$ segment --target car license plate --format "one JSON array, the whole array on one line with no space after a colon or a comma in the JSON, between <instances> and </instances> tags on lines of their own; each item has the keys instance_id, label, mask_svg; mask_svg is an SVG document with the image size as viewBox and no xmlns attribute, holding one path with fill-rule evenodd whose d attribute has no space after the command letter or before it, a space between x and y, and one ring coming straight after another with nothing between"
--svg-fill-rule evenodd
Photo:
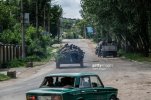
<instances>
[{"instance_id":1,"label":"car license plate","mask_svg":"<svg viewBox=\"0 0 151 100\"><path fill-rule=\"evenodd\" d=\"M52 96L38 96L38 100L52 100L51 97Z\"/></svg>"}]
</instances>

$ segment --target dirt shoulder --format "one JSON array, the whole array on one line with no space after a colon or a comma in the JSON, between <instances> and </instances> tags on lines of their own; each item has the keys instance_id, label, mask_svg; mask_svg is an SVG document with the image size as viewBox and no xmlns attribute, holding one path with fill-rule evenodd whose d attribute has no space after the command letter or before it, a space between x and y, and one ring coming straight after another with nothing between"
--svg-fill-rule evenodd
<instances>
[{"instance_id":1,"label":"dirt shoulder","mask_svg":"<svg viewBox=\"0 0 151 100\"><path fill-rule=\"evenodd\" d=\"M16 77L15 79L11 79L6 81L1 81L0 84L0 88L2 87L11 86L11 85L13 86L14 84L21 83L21 82L29 80L36 77L44 74L49 72L54 69L55 69L55 64L54 61L50 61L44 64L44 65L32 67L26 68L27 67L13 68L9 69L9 71L16 71ZM8 69L4 70L0 72L6 74L8 70ZM52 67L53 65L54 67Z\"/></svg>"}]
</instances>

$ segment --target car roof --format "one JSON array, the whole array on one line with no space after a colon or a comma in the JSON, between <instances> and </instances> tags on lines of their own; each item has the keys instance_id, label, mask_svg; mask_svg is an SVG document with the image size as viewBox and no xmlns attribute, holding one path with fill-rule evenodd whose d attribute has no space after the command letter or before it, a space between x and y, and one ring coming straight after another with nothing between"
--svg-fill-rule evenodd
<instances>
[{"instance_id":1,"label":"car roof","mask_svg":"<svg viewBox=\"0 0 151 100\"><path fill-rule=\"evenodd\" d=\"M45 77L54 76L64 76L71 77L75 77L88 76L93 76L97 74L91 73L86 73L82 72L84 73L58 73L52 74L54 73L50 74L49 74Z\"/></svg>"}]
</instances>

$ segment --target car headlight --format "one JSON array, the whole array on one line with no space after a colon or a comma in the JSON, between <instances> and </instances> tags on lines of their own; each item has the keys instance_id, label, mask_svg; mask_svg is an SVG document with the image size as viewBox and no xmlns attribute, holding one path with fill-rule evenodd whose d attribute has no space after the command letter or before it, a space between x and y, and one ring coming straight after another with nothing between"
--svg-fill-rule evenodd
<instances>
[{"instance_id":1,"label":"car headlight","mask_svg":"<svg viewBox=\"0 0 151 100\"><path fill-rule=\"evenodd\" d=\"M58 95L53 95L49 96L38 96L38 100L62 100L62 97Z\"/></svg>"}]
</instances>

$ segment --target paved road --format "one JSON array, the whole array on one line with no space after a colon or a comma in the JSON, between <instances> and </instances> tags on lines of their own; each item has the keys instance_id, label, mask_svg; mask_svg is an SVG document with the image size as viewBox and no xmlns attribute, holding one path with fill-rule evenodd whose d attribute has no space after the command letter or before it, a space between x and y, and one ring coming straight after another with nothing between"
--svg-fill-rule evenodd
<instances>
[{"instance_id":1,"label":"paved road","mask_svg":"<svg viewBox=\"0 0 151 100\"><path fill-rule=\"evenodd\" d=\"M29 79L23 80L19 80L19 82L15 82L17 83L15 85L12 80L12 84L14 85L9 85L5 87L1 87L0 90L0 100L25 100L25 93L29 90L33 89L38 88L38 87L40 84L43 78L46 74L48 74L48 70L47 73L45 73L41 74L31 78L30 76ZM69 43L69 44L71 43L76 45L80 47L81 47L82 51L83 49L85 53L84 65L86 66L84 68L80 68L79 65L80 64L70 65L63 65L62 67L62 64L60 69L55 69L55 63L52 64L48 66L47 64L48 69L50 67L51 69L49 73L54 73L59 72L57 73L64 72L62 73L67 72L86 72L91 71L92 73L92 67L91 67L93 62L95 63L99 61L99 60L95 55L94 57L94 53L90 47L91 46L88 41L84 40L64 40L63 43ZM95 73L95 70L94 71Z\"/></svg>"},{"instance_id":2,"label":"paved road","mask_svg":"<svg viewBox=\"0 0 151 100\"><path fill-rule=\"evenodd\" d=\"M56 69L55 67L55 63L53 63L50 65L46 65L46 67L44 67L44 71L43 69L40 74L36 74L33 76L29 77L24 80L17 80L20 82L15 82L14 84L12 80L12 85L9 85L4 87L0 87L0 100L25 100L25 93L29 90L37 88L40 84L44 76L49 73L53 73L76 72L92 72L96 73L100 76L102 80L106 80L115 77L112 77L118 75L122 73L127 73L127 72L131 73L135 72L139 70L147 71L150 70L149 64L143 65L145 64L135 62L131 62L126 60L122 60L118 58L98 58L94 53L94 45L90 40L78 39L74 40L74 39L72 40L63 40L63 44L64 43L74 44L80 47L85 52L84 65L85 66L84 68L80 68L78 64L72 65L61 65L61 67L60 69ZM102 66L96 69L96 65L99 64ZM115 79L116 81L116 78Z\"/></svg>"}]
</instances>

